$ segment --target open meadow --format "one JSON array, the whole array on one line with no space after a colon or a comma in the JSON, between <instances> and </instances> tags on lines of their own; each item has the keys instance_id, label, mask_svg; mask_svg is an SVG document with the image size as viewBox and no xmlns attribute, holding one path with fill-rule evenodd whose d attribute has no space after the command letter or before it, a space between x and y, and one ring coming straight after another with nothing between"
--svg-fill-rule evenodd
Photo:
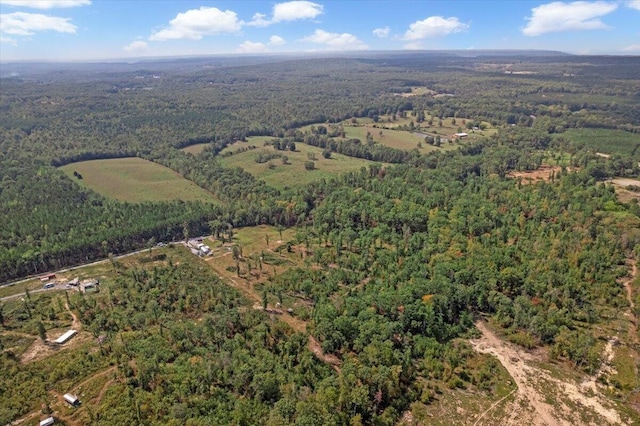
<instances>
[{"instance_id":1,"label":"open meadow","mask_svg":"<svg viewBox=\"0 0 640 426\"><path fill-rule=\"evenodd\" d=\"M221 158L226 167L240 167L252 174L255 178L263 180L269 185L280 189L300 187L323 178L327 179L346 172L358 170L363 167L367 167L373 162L334 153L328 159L323 157L322 149L300 143L296 144L296 151L277 151L271 146L263 147L264 137L251 138L246 142L237 142L222 151L221 155L228 151L237 153ZM259 163L254 160L261 153L277 153L287 157L287 164L283 162L282 158L275 158L264 163ZM305 163L310 161L310 156L314 158L314 170L305 170ZM257 148L238 153L239 149L246 148L253 145Z\"/></svg>"},{"instance_id":2,"label":"open meadow","mask_svg":"<svg viewBox=\"0 0 640 426\"><path fill-rule=\"evenodd\" d=\"M66 165L61 168L69 177L81 185L97 192L106 197L122 201L136 203L174 200L191 201L216 202L215 196L166 167L137 157L85 161ZM76 178L75 173L81 175L83 179Z\"/></svg>"}]
</instances>

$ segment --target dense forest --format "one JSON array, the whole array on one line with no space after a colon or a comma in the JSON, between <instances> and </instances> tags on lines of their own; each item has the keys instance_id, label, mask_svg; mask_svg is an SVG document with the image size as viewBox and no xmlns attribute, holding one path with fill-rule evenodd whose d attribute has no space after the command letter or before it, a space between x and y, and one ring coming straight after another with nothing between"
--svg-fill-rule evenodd
<instances>
[{"instance_id":1,"label":"dense forest","mask_svg":"<svg viewBox=\"0 0 640 426\"><path fill-rule=\"evenodd\" d=\"M640 207L637 200L621 201L607 179L640 175L640 65L636 59L558 56L477 56L390 55L386 57L266 60L251 64L222 61L212 68L199 60L179 66L144 64L138 68L78 70L62 73L34 72L0 80L0 215L0 278L2 282L110 257L113 271L99 295L34 296L0 305L0 327L9 332L38 334L65 321L67 309L76 312L84 328L103 341L96 352L73 354L72 363L55 354L57 369L45 360L24 365L9 349L0 353L1 424L14 421L44 401L52 387L110 368L116 381L84 420L96 424L262 424L277 425L396 424L415 403L429 405L439 398L443 389L469 389L489 397L498 387L496 361L479 358L461 338L468 338L479 315L492 319L510 341L525 348L547 347L550 359L568 363L583 374L596 374L602 361L599 331L630 304L620 280L628 274L627 262L640 254ZM282 243L292 266L258 282L265 309L254 309L242 295L228 286L201 261L188 261L175 245L148 265L122 266L112 256L198 235L232 235L232 229L265 224L295 229L295 237ZM58 167L83 160L135 156L163 165L214 194L219 202L126 203L103 197L64 174ZM225 168L219 157L225 146L252 136L269 136L265 145L281 155L301 144L371 162L367 168L285 190L271 187L241 168ZM471 118L469 129L486 121L498 130L490 137L452 149L422 153L344 137L340 121L409 115L419 126L426 114L441 119ZM339 359L339 369L325 363L307 348L307 336L266 314L268 300L302 300L306 308L298 314L324 354ZM250 261L234 248L236 277L268 264L265 253ZM580 132L593 128L616 133L615 143L593 146ZM557 165L538 183L513 174L537 169L544 163ZM196 156L180 149L204 142L208 146ZM430 89L424 94L408 96L416 86ZM634 390L625 383L614 383L622 393Z\"/></svg>"}]
</instances>

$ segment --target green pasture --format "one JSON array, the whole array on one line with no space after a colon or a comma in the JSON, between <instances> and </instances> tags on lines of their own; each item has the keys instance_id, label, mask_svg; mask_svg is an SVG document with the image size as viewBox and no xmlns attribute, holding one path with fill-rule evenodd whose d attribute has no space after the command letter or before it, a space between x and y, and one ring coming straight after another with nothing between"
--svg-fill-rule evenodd
<instances>
[{"instance_id":1,"label":"green pasture","mask_svg":"<svg viewBox=\"0 0 640 426\"><path fill-rule=\"evenodd\" d=\"M69 177L81 185L91 189L109 198L135 203L174 200L192 201L215 202L216 198L210 193L166 167L137 157L130 157L117 159L93 160L69 164L61 168ZM82 180L75 177L74 172L80 173Z\"/></svg>"},{"instance_id":2,"label":"green pasture","mask_svg":"<svg viewBox=\"0 0 640 426\"><path fill-rule=\"evenodd\" d=\"M407 131L387 129L382 129L378 127L368 126L357 127L349 126L345 126L345 133L348 138L359 138L364 144L368 132L372 134L374 142L385 146L401 150L408 151L418 149L421 153L425 153L438 150L450 150L454 149L459 145L456 143L451 143L444 142L439 148L426 143L423 136L417 133ZM420 147L417 146L420 142Z\"/></svg>"},{"instance_id":3,"label":"green pasture","mask_svg":"<svg viewBox=\"0 0 640 426\"><path fill-rule=\"evenodd\" d=\"M640 157L640 134L634 134L620 130L597 128L589 128L575 129L571 128L558 135L576 144L584 145L592 148L597 151L609 154L633 155Z\"/></svg>"},{"instance_id":4,"label":"green pasture","mask_svg":"<svg viewBox=\"0 0 640 426\"><path fill-rule=\"evenodd\" d=\"M209 144L207 143L200 143L202 144L197 144L191 145L181 149L184 152L196 155L200 154Z\"/></svg>"},{"instance_id":5,"label":"green pasture","mask_svg":"<svg viewBox=\"0 0 640 426\"><path fill-rule=\"evenodd\" d=\"M263 143L253 138L248 138L248 145L254 145L258 148L220 158L226 167L241 167L258 179L264 180L268 185L282 189L286 187L301 187L322 178L330 178L351 171L358 170L363 167L368 167L372 162L362 159L355 158L333 153L329 159L325 159L322 155L322 149L298 143L296 145L296 151L276 151L271 147L262 147ZM288 157L288 161L285 165L280 158L276 158L266 163L256 163L255 158L261 151L272 152L278 152ZM315 155L315 170L305 170L305 164L311 154ZM235 145L227 148L233 151L242 145Z\"/></svg>"}]
</instances>

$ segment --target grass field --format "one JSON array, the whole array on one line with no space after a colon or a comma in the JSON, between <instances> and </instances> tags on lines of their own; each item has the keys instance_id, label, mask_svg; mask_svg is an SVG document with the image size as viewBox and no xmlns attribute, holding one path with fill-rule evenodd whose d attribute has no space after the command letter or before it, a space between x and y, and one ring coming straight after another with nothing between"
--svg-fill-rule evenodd
<instances>
[{"instance_id":1,"label":"grass field","mask_svg":"<svg viewBox=\"0 0 640 426\"><path fill-rule=\"evenodd\" d=\"M351 171L358 170L362 167L367 167L372 162L365 160L346 156L334 153L329 160L322 157L322 149L298 143L295 152L287 151L278 151L288 157L288 164L283 164L281 159L277 158L267 163L255 163L255 156L262 151L273 152L273 147L262 147L263 142L254 138L248 138L248 143L237 143L225 149L233 151L242 146L256 145L256 149L235 154L221 159L224 165L228 167L241 167L258 179L262 179L269 185L281 189L286 188L300 187L323 178L330 178ZM315 154L315 170L305 170L305 162L309 160L308 154ZM273 164L271 169L269 163Z\"/></svg>"},{"instance_id":2,"label":"grass field","mask_svg":"<svg viewBox=\"0 0 640 426\"><path fill-rule=\"evenodd\" d=\"M599 152L611 154L635 155L636 157L640 157L640 134L633 134L619 130L607 129L597 129L568 129L559 135L572 142L578 144L583 144L594 149Z\"/></svg>"},{"instance_id":3,"label":"grass field","mask_svg":"<svg viewBox=\"0 0 640 426\"><path fill-rule=\"evenodd\" d=\"M61 168L69 177L83 186L91 189L107 197L123 201L136 203L141 202L174 200L193 201L216 202L216 198L210 193L166 167L137 157L116 159L94 160L65 165ZM78 180L73 173L78 172L83 178Z\"/></svg>"},{"instance_id":4,"label":"grass field","mask_svg":"<svg viewBox=\"0 0 640 426\"><path fill-rule=\"evenodd\" d=\"M183 152L190 153L194 155L198 155L210 144L206 143L202 143L200 144L191 145L181 149Z\"/></svg>"},{"instance_id":5,"label":"grass field","mask_svg":"<svg viewBox=\"0 0 640 426\"><path fill-rule=\"evenodd\" d=\"M424 136L407 131L383 129L370 126L357 127L349 126L345 126L345 133L348 138L357 138L362 141L366 141L367 132L370 132L375 142L385 146L406 151L409 151L417 148L421 153L425 153L438 150L449 150L456 149L458 144L443 143L440 148L427 144L424 140ZM421 143L421 147L418 149L418 143Z\"/></svg>"}]
</instances>

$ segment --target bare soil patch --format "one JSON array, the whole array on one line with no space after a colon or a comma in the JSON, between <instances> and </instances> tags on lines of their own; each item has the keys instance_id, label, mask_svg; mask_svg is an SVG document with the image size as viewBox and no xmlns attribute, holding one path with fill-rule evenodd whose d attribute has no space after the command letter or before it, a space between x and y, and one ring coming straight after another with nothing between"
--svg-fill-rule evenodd
<instances>
[{"instance_id":1,"label":"bare soil patch","mask_svg":"<svg viewBox=\"0 0 640 426\"><path fill-rule=\"evenodd\" d=\"M509 177L516 178L523 178L523 182L531 181L531 183L539 181L549 181L552 173L558 173L561 171L561 167L557 166L543 165L536 170L528 171L524 171L512 172L508 174Z\"/></svg>"},{"instance_id":2,"label":"bare soil patch","mask_svg":"<svg viewBox=\"0 0 640 426\"><path fill-rule=\"evenodd\" d=\"M505 425L520 425L524 424L553 426L558 425L621 425L628 424L627 419L623 419L612 403L603 396L595 385L595 380L588 379L586 383L594 383L593 387L574 383L569 379L560 379L538 366L541 356L504 342L480 320L475 324L482 334L481 338L471 340L472 345L477 352L494 355L509 373L518 387L514 401L509 403L505 410L507 414L500 424Z\"/></svg>"}]
</instances>

